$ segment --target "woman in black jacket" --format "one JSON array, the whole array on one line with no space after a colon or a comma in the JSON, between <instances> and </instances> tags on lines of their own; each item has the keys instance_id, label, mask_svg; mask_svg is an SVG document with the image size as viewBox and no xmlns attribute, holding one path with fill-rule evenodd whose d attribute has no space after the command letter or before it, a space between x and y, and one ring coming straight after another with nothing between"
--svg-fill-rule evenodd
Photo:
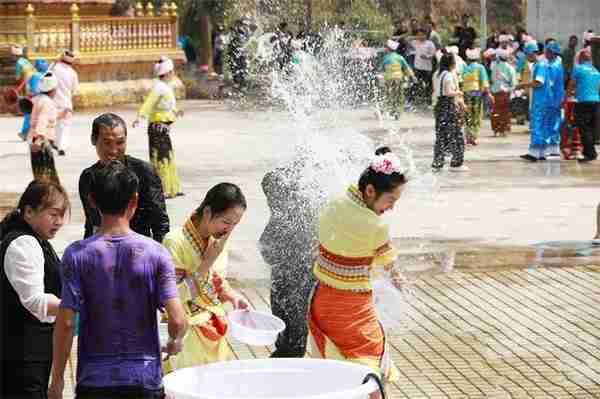
<instances>
[{"instance_id":1,"label":"woman in black jacket","mask_svg":"<svg viewBox=\"0 0 600 399\"><path fill-rule=\"evenodd\" d=\"M67 192L55 182L45 181L32 181L21 197L17 208L6 216L0 224L0 259L2 329L2 399L46 399L52 360L52 338L54 322L60 303L60 294L59 259L48 240L53 238L62 227L70 207Z\"/></svg>"}]
</instances>

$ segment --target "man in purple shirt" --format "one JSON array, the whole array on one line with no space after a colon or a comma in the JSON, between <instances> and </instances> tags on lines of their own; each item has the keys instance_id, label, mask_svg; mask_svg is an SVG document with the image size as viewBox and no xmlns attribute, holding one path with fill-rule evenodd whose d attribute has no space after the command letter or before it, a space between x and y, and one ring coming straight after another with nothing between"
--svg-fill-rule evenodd
<instances>
[{"instance_id":1,"label":"man in purple shirt","mask_svg":"<svg viewBox=\"0 0 600 399\"><path fill-rule=\"evenodd\" d=\"M181 341L187 329L187 321L177 292L174 267L169 254L160 244L131 230L128 224L136 209L138 200L138 177L118 161L111 161L97 172L90 196L95 206L102 215L102 223L96 235L74 243L65 250L62 268L62 300L55 326L52 381L49 391L49 399L62 399L65 365L71 350L75 312L80 312L80 324L76 394L78 399L123 398L148 399L163 398L161 355L157 324L157 310L167 309L170 340L162 351L176 355L181 349Z\"/></svg>"}]
</instances>

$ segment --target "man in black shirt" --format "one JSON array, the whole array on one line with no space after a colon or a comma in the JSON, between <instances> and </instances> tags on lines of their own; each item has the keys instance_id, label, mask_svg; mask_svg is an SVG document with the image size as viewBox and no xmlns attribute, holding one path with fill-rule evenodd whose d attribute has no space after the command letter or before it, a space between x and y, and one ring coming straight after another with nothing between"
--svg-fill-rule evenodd
<instances>
[{"instance_id":1,"label":"man in black shirt","mask_svg":"<svg viewBox=\"0 0 600 399\"><path fill-rule=\"evenodd\" d=\"M113 160L118 160L124 163L139 179L138 207L130 223L133 231L151 238L160 243L169 231L170 226L161 181L150 163L125 154L127 145L127 127L123 119L116 114L106 113L96 118L93 122L91 138L91 142L95 146L99 161L82 172L79 182L79 192L85 213L85 228L84 239L92 236L101 224L101 217L99 212L92 203L89 196L94 180L94 173L106 163Z\"/></svg>"},{"instance_id":2,"label":"man in black shirt","mask_svg":"<svg viewBox=\"0 0 600 399\"><path fill-rule=\"evenodd\" d=\"M455 35L458 39L459 55L464 59L466 59L466 50L469 49L474 48L475 43L475 39L477 39L477 34L474 28L470 27L470 17L468 14L464 14L462 21L462 26L457 26L455 30Z\"/></svg>"}]
</instances>

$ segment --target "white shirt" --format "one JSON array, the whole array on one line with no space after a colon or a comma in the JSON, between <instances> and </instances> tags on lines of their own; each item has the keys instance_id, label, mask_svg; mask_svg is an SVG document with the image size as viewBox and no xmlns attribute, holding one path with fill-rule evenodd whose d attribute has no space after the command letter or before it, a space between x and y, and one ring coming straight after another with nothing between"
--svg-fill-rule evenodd
<instances>
[{"instance_id":1,"label":"white shirt","mask_svg":"<svg viewBox=\"0 0 600 399\"><path fill-rule=\"evenodd\" d=\"M74 69L69 65L62 62L58 62L50 68L57 78L58 84L54 100L59 109L73 110L72 97L78 88L79 84L78 76Z\"/></svg>"},{"instance_id":2,"label":"white shirt","mask_svg":"<svg viewBox=\"0 0 600 399\"><path fill-rule=\"evenodd\" d=\"M175 111L177 108L176 101L176 97L173 86L166 82L159 79L155 81L154 91L155 90L160 99L156 106L156 110L163 111Z\"/></svg>"},{"instance_id":3,"label":"white shirt","mask_svg":"<svg viewBox=\"0 0 600 399\"><path fill-rule=\"evenodd\" d=\"M413 45L415 48L415 58L414 65L416 70L427 71L433 71L433 57L435 56L436 50L434 43L428 40L421 42L414 40ZM423 59L422 56L430 57L427 59Z\"/></svg>"},{"instance_id":4,"label":"white shirt","mask_svg":"<svg viewBox=\"0 0 600 399\"><path fill-rule=\"evenodd\" d=\"M8 247L5 255L4 264L4 269L8 280L17 293L21 303L28 311L40 321L46 323L53 323L55 320L55 316L49 316L47 312L48 308L48 297L53 294L46 294L44 291L44 265L45 261L42 249L38 242L33 236L27 235L23 235L12 241Z\"/></svg>"},{"instance_id":5,"label":"white shirt","mask_svg":"<svg viewBox=\"0 0 600 399\"><path fill-rule=\"evenodd\" d=\"M459 84L457 75L453 72L441 72L443 73L436 72L436 73L433 79L433 90L434 88L433 96L436 102L440 95L447 96L449 93L458 91Z\"/></svg>"}]
</instances>

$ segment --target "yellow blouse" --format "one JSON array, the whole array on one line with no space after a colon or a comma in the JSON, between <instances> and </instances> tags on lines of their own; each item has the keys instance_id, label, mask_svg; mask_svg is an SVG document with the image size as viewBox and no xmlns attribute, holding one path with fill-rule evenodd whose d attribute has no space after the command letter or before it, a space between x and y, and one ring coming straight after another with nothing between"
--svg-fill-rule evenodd
<instances>
[{"instance_id":1,"label":"yellow blouse","mask_svg":"<svg viewBox=\"0 0 600 399\"><path fill-rule=\"evenodd\" d=\"M175 121L177 112L176 97L173 87L164 81L157 80L154 85L151 91L145 100L138 113L142 117L149 120L152 123L171 123Z\"/></svg>"},{"instance_id":2,"label":"yellow blouse","mask_svg":"<svg viewBox=\"0 0 600 399\"><path fill-rule=\"evenodd\" d=\"M362 199L362 195L356 186L351 186L344 197L334 201L325 208L320 218L319 233L319 255L314 267L314 273L321 283L337 289L368 292L372 290L371 275L374 266L390 266L396 258L397 252L391 244L388 227L381 218L368 208Z\"/></svg>"},{"instance_id":3,"label":"yellow blouse","mask_svg":"<svg viewBox=\"0 0 600 399\"><path fill-rule=\"evenodd\" d=\"M532 79L532 63L528 61L526 61L520 74L519 79L520 83L530 83Z\"/></svg>"},{"instance_id":4,"label":"yellow blouse","mask_svg":"<svg viewBox=\"0 0 600 399\"><path fill-rule=\"evenodd\" d=\"M202 279L195 275L202 261L202 254L208 242L200 240L195 229L186 227L193 225L189 219L185 226L182 230L168 233L163 240L163 244L170 253L176 268L179 296L189 317L190 324L195 325L206 323L211 318L211 313L223 318L226 313L221 300L222 296L231 292L231 288L226 279L228 259L228 251L227 246L223 251L207 274ZM215 277L222 281L222 288L214 286Z\"/></svg>"}]
</instances>

